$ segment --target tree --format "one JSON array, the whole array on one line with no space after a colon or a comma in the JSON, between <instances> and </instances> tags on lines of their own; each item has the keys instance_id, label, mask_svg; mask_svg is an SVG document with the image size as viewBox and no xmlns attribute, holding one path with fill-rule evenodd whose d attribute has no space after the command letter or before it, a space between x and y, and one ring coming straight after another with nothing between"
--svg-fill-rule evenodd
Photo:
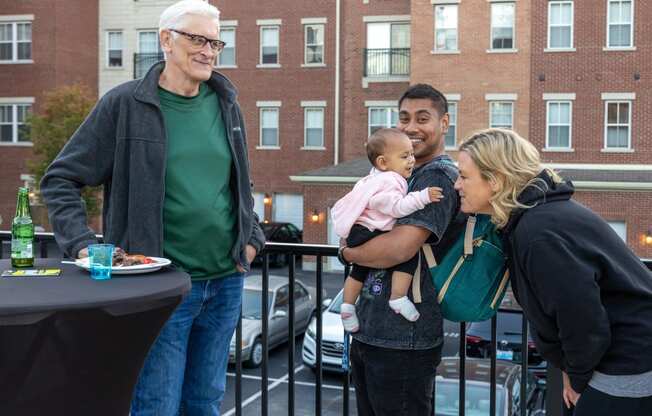
<instances>
[{"instance_id":1,"label":"tree","mask_svg":"<svg viewBox=\"0 0 652 416\"><path fill-rule=\"evenodd\" d=\"M27 161L28 168L35 177L36 183L39 183L47 168L56 157L69 139L82 123L94 105L96 100L90 89L84 85L77 84L57 88L46 93L44 102L39 113L30 115L27 120L28 132L33 145L33 158ZM88 216L96 216L99 212L99 206L98 199L99 189L86 187L82 191L82 196L85 202Z\"/></svg>"}]
</instances>

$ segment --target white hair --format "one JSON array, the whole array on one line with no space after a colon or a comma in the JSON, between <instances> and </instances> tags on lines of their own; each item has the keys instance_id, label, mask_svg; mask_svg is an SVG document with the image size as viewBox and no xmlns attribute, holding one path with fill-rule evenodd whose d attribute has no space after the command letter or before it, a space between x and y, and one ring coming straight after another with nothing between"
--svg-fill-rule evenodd
<instances>
[{"instance_id":1,"label":"white hair","mask_svg":"<svg viewBox=\"0 0 652 416\"><path fill-rule=\"evenodd\" d=\"M197 15L204 16L214 19L218 25L219 23L220 11L214 6L210 4L205 0L183 0L173 4L163 11L160 17L159 24L159 31L166 29L180 29L180 25L184 18L189 15Z\"/></svg>"}]
</instances>

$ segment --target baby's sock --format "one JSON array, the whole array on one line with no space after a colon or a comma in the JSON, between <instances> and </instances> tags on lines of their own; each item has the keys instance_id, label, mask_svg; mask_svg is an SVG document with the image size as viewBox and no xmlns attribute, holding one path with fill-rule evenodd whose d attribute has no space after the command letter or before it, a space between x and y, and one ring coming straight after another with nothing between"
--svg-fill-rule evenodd
<instances>
[{"instance_id":1,"label":"baby's sock","mask_svg":"<svg viewBox=\"0 0 652 416\"><path fill-rule=\"evenodd\" d=\"M355 305L350 304L346 303L342 303L341 308L341 317L344 328L344 330L352 333L359 331L359 323L355 308Z\"/></svg>"},{"instance_id":2,"label":"baby's sock","mask_svg":"<svg viewBox=\"0 0 652 416\"><path fill-rule=\"evenodd\" d=\"M400 314L404 317L409 321L413 322L417 320L420 315L415 306L409 299L407 296L403 296L403 297L389 301L389 306L395 313Z\"/></svg>"}]
</instances>

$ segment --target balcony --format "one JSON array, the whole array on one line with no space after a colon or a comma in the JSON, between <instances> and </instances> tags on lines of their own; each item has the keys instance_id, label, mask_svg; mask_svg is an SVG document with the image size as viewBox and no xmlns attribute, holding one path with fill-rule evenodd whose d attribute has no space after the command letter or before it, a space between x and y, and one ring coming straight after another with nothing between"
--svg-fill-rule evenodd
<instances>
[{"instance_id":1,"label":"balcony","mask_svg":"<svg viewBox=\"0 0 652 416\"><path fill-rule=\"evenodd\" d=\"M353 392L349 371L342 371L339 365L328 365L335 358L338 363L346 352L346 338L336 344L322 339L323 317L321 312L315 315L315 327L311 338L319 354L314 354L314 384L295 378L295 371L289 371L281 380L270 377L269 343L268 338L271 306L267 296L261 296L262 358L260 377L244 374L242 367L242 352L240 348L235 348L234 382L226 393L232 395L233 408L225 414L240 416L244 410L252 411L249 405L255 400L260 402L260 415L281 414L273 411L282 405L289 416L297 414L297 404L305 410L307 404L314 415L355 414L350 405L350 396ZM514 416L562 416L563 412L561 371L549 367L543 378L535 383L544 387L544 394L538 397L537 409L532 409L532 378L529 374L531 354L514 354L511 374L527 381L514 388L510 409L503 409L505 389L496 382L504 371L505 362L497 343L497 320L495 316L490 322L491 339L486 347L486 362L481 365L489 381L485 383L488 397L480 400L486 415L508 414ZM336 256L338 247L322 245L267 243L263 252L262 277L262 294L269 290L270 271L269 262L270 255L286 254L289 260L287 275L289 286L288 307L287 368L296 368L296 359L295 296L293 283L299 273L295 262L296 256L310 256L316 259L316 270L308 273L315 276L315 305L323 305L324 272L321 265L324 258ZM476 366L478 360L465 357L478 338L467 334L467 323L453 324L459 327L459 340L453 341L458 344L456 364L459 368L443 368L451 377L447 379L438 378L436 383L437 403L448 387L443 381L454 381L457 403L470 403L473 390L477 390L478 381L467 382L470 367ZM36 257L59 257L59 252L52 233L36 233L35 246ZM8 257L11 234L7 231L0 231L0 258ZM528 351L534 347L528 343L528 328L526 320L521 320L520 351ZM339 370L340 385L326 384L323 380L323 368ZM287 385L287 397L279 402L279 397L270 391L280 384ZM243 380L250 383L254 380L260 380L259 391L245 399L242 395L251 393L251 383L243 389ZM234 345L242 345L242 318L236 329ZM314 386L314 397L301 390L297 401L294 388L305 389L307 385ZM447 414L458 414L462 416L473 411L464 406L450 413L448 408L443 410ZM501 309L502 313L521 314L513 309ZM341 401L340 411L334 408L333 400ZM339 283L349 270L345 270L342 276L335 276ZM332 394L326 401L322 398L326 393ZM451 363L451 359L447 359L440 367ZM646 265L652 269L652 262L646 260ZM337 391L338 396L332 397L333 390ZM435 403L435 414L439 414ZM459 384L466 388L458 389ZM523 407L519 403L527 403Z\"/></svg>"},{"instance_id":2,"label":"balcony","mask_svg":"<svg viewBox=\"0 0 652 416\"><path fill-rule=\"evenodd\" d=\"M161 51L157 53L135 53L133 61L134 63L134 70L133 75L134 79L138 79L143 77L151 67L158 62L164 59L164 55Z\"/></svg>"},{"instance_id":3,"label":"balcony","mask_svg":"<svg viewBox=\"0 0 652 416\"><path fill-rule=\"evenodd\" d=\"M411 52L410 48L391 48L389 49L364 49L363 55L364 65L364 77L374 77L378 78L391 77L406 77L410 75L410 60Z\"/></svg>"}]
</instances>

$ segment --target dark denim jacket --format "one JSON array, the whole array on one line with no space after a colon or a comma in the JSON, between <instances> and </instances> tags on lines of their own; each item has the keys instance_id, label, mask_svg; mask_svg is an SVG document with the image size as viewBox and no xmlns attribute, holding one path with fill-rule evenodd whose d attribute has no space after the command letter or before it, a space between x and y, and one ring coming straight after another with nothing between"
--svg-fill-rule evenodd
<instances>
[{"instance_id":1,"label":"dark denim jacket","mask_svg":"<svg viewBox=\"0 0 652 416\"><path fill-rule=\"evenodd\" d=\"M48 207L50 221L58 244L67 255L75 258L79 250L96 241L93 231L88 227L86 214L80 195L83 186L104 186L103 227L105 240L132 252L155 256L163 256L163 203L164 197L167 142L163 117L158 96L158 82L164 63L159 63L150 69L144 78L119 85L105 94L49 167L41 183L41 193ZM244 250L247 243L260 251L264 244L264 236L254 212L244 123L233 84L221 74L214 72L207 84L217 92L233 160L231 188L237 209L236 231L237 238L231 254L234 261L248 267Z\"/></svg>"},{"instance_id":2,"label":"dark denim jacket","mask_svg":"<svg viewBox=\"0 0 652 416\"><path fill-rule=\"evenodd\" d=\"M429 349L439 346L443 341L443 324L440 308L436 298L436 291L426 263L421 261L421 303L415 304L421 316L416 322L410 322L390 309L388 304L391 292L391 270L372 270L366 280L357 305L357 311L360 322L360 330L352 336L359 342L380 347L407 350ZM458 174L457 168L451 163L449 157L444 155L416 169L410 181L409 192L417 191L430 186L437 186L443 189L444 198L441 202L428 204L424 209L398 220L397 225L414 225L428 229L432 233L427 242L433 245L433 250L438 257L438 247L451 239L451 235L460 231L459 227L448 227L452 223L456 224L462 220L458 217L459 207L459 198L453 186ZM408 296L412 299L411 290Z\"/></svg>"}]
</instances>

